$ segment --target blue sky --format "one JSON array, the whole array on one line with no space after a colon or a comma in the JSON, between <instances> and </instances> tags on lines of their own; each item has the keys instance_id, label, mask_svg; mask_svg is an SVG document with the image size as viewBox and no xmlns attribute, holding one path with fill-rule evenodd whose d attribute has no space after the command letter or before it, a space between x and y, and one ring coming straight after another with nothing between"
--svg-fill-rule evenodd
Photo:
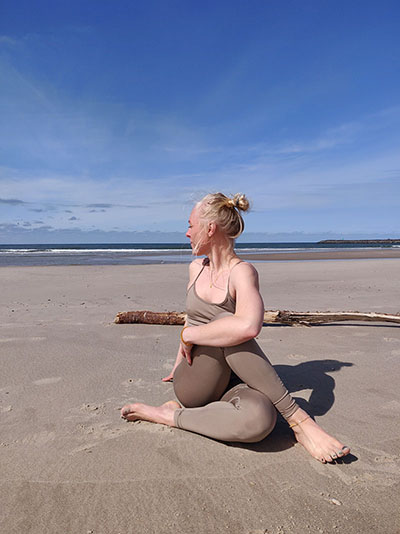
<instances>
[{"instance_id":1,"label":"blue sky","mask_svg":"<svg viewBox=\"0 0 400 534\"><path fill-rule=\"evenodd\" d=\"M253 211L245 217L249 236L264 232L265 239L310 240L327 237L400 237L400 5L398 1L323 1L221 0L207 1L179 0L71 0L67 2L2 0L0 11L0 243L127 241L156 232L185 232L191 203L209 191L245 192L253 202Z\"/></svg>"}]
</instances>

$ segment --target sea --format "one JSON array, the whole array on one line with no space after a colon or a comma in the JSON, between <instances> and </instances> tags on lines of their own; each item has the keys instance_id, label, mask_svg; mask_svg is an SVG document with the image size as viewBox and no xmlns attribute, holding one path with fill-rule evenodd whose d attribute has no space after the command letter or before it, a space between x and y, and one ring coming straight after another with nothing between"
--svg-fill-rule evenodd
<instances>
[{"instance_id":1,"label":"sea","mask_svg":"<svg viewBox=\"0 0 400 534\"><path fill-rule=\"evenodd\" d=\"M127 265L177 263L189 263L193 258L189 243L130 243L114 244L105 243L101 244L36 244L0 245L0 266L85 265ZM303 242L290 243L286 242L274 243L244 243L236 243L235 249L243 257L247 254L262 254L310 252L365 249L400 248L400 243L340 243L336 244Z\"/></svg>"}]
</instances>

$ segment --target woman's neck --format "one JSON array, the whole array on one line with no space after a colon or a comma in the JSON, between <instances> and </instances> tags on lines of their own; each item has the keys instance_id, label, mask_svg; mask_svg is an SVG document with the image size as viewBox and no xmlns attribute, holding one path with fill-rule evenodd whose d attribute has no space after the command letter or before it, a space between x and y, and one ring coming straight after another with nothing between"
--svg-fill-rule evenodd
<instances>
[{"instance_id":1,"label":"woman's neck","mask_svg":"<svg viewBox=\"0 0 400 534\"><path fill-rule=\"evenodd\" d=\"M215 273L219 273L230 268L232 260L238 256L234 253L233 244L219 243L212 243L210 252L207 255L209 259L210 265L210 269Z\"/></svg>"}]
</instances>

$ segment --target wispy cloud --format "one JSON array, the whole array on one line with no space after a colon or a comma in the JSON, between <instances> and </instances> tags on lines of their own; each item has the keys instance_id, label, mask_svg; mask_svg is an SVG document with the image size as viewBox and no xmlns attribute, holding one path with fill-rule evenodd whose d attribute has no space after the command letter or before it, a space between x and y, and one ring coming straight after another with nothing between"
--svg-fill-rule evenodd
<instances>
[{"instance_id":1,"label":"wispy cloud","mask_svg":"<svg viewBox=\"0 0 400 534\"><path fill-rule=\"evenodd\" d=\"M354 142L355 137L362 127L362 123L350 123L334 128L330 129L317 138L305 142L303 141L295 141L270 149L266 148L265 155L272 154L272 155L287 154L298 154L311 153L329 150Z\"/></svg>"},{"instance_id":2,"label":"wispy cloud","mask_svg":"<svg viewBox=\"0 0 400 534\"><path fill-rule=\"evenodd\" d=\"M4 35L0 35L0 45L2 44L9 45L13 46L17 44L18 41L14 38Z\"/></svg>"},{"instance_id":3,"label":"wispy cloud","mask_svg":"<svg viewBox=\"0 0 400 534\"><path fill-rule=\"evenodd\" d=\"M112 206L112 204L105 204L100 203L96 204L87 204L86 207L89 208L111 208Z\"/></svg>"},{"instance_id":4,"label":"wispy cloud","mask_svg":"<svg viewBox=\"0 0 400 534\"><path fill-rule=\"evenodd\" d=\"M26 204L24 201L16 199L8 199L0 198L0 204L15 205L21 205Z\"/></svg>"}]
</instances>

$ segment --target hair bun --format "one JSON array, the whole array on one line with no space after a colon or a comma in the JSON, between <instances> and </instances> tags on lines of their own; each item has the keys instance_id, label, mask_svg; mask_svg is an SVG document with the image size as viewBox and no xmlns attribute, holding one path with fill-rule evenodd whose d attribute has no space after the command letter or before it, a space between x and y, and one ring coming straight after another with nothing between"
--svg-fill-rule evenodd
<instances>
[{"instance_id":1,"label":"hair bun","mask_svg":"<svg viewBox=\"0 0 400 534\"><path fill-rule=\"evenodd\" d=\"M241 193L237 193L230 199L229 200L229 205L238 209L242 211L246 211L249 209L250 205L249 201L245 195Z\"/></svg>"},{"instance_id":2,"label":"hair bun","mask_svg":"<svg viewBox=\"0 0 400 534\"><path fill-rule=\"evenodd\" d=\"M220 192L207 195L195 205L201 209L200 215L202 220L207 221L215 221L223 233L224 232L228 238L234 240L243 232L244 226L244 222L241 213L249 209L250 204L246 196L241 193L237 193L230 198Z\"/></svg>"}]
</instances>

